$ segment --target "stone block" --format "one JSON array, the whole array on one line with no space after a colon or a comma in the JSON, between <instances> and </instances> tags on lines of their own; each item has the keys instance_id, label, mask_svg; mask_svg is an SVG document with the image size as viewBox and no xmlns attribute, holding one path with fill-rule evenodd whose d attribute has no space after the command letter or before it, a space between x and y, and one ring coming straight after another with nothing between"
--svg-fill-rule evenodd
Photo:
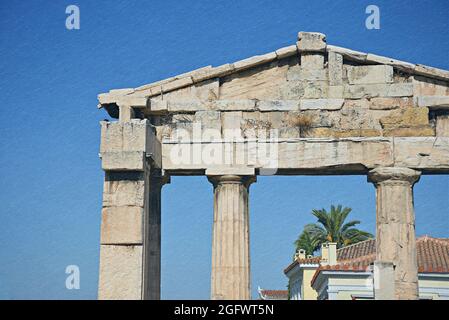
<instances>
[{"instance_id":1,"label":"stone block","mask_svg":"<svg viewBox=\"0 0 449 320\"><path fill-rule=\"evenodd\" d=\"M373 62L380 64L388 65L393 66L398 69L404 71L409 72L413 72L415 67L416 67L415 64L410 63L390 58L382 56L380 56L372 54L368 54L366 60L366 61Z\"/></svg>"},{"instance_id":2,"label":"stone block","mask_svg":"<svg viewBox=\"0 0 449 320\"><path fill-rule=\"evenodd\" d=\"M295 100L272 100L270 101L264 100L257 102L257 109L261 111L292 111L299 110L299 101Z\"/></svg>"},{"instance_id":3,"label":"stone block","mask_svg":"<svg viewBox=\"0 0 449 320\"><path fill-rule=\"evenodd\" d=\"M357 99L373 97L409 97L413 96L413 83L394 83L392 84L376 84L354 85L345 85L344 92L344 97L350 99Z\"/></svg>"},{"instance_id":4,"label":"stone block","mask_svg":"<svg viewBox=\"0 0 449 320\"><path fill-rule=\"evenodd\" d=\"M449 108L449 96L418 96L417 98L416 96L417 104L420 107L427 107L435 109L445 109Z\"/></svg>"},{"instance_id":5,"label":"stone block","mask_svg":"<svg viewBox=\"0 0 449 320\"><path fill-rule=\"evenodd\" d=\"M307 137L320 138L340 138L361 137L381 137L383 133L379 130L373 129L349 129L343 130L339 129L335 129L320 127L322 128L313 128L307 131L306 134Z\"/></svg>"},{"instance_id":6,"label":"stone block","mask_svg":"<svg viewBox=\"0 0 449 320\"><path fill-rule=\"evenodd\" d=\"M128 206L144 207L145 184L144 179L144 172L106 172L103 190L103 207Z\"/></svg>"},{"instance_id":7,"label":"stone block","mask_svg":"<svg viewBox=\"0 0 449 320\"><path fill-rule=\"evenodd\" d=\"M118 207L107 207L103 208L102 212L101 235L101 244L143 244L143 226L144 210L142 207L128 206L120 206Z\"/></svg>"},{"instance_id":8,"label":"stone block","mask_svg":"<svg viewBox=\"0 0 449 320\"><path fill-rule=\"evenodd\" d=\"M349 84L374 84L393 83L393 67L385 65L373 65L371 66L347 66L347 73Z\"/></svg>"},{"instance_id":9,"label":"stone block","mask_svg":"<svg viewBox=\"0 0 449 320\"><path fill-rule=\"evenodd\" d=\"M343 56L340 54L333 52L329 52L328 57L328 64L329 82L330 86L341 86L343 83Z\"/></svg>"},{"instance_id":10,"label":"stone block","mask_svg":"<svg viewBox=\"0 0 449 320\"><path fill-rule=\"evenodd\" d=\"M168 111L168 105L167 100L151 99L149 101L149 108L152 113L163 113Z\"/></svg>"},{"instance_id":11,"label":"stone block","mask_svg":"<svg viewBox=\"0 0 449 320\"><path fill-rule=\"evenodd\" d=\"M394 83L386 86L386 91L385 96L398 97L407 97L413 96L413 84L411 83Z\"/></svg>"},{"instance_id":12,"label":"stone block","mask_svg":"<svg viewBox=\"0 0 449 320\"><path fill-rule=\"evenodd\" d=\"M343 171L346 165L352 168L352 173L357 168L356 163L367 168L372 168L382 165L392 165L393 161L391 142L382 138L371 138L367 139L359 138L349 138L351 139L333 140L313 139L289 143L283 143L279 145L279 169L296 168L309 169L314 168L338 170L338 167ZM299 159L297 154L301 154Z\"/></svg>"},{"instance_id":13,"label":"stone block","mask_svg":"<svg viewBox=\"0 0 449 320\"><path fill-rule=\"evenodd\" d=\"M449 80L449 71L423 65L417 64L415 67L414 72L422 75L434 77L445 81Z\"/></svg>"},{"instance_id":14,"label":"stone block","mask_svg":"<svg viewBox=\"0 0 449 320\"><path fill-rule=\"evenodd\" d=\"M415 126L417 127L402 128L398 128L384 129L383 132L383 136L409 137L416 137L435 136L435 129L430 126Z\"/></svg>"},{"instance_id":15,"label":"stone block","mask_svg":"<svg viewBox=\"0 0 449 320\"><path fill-rule=\"evenodd\" d=\"M230 63L204 70L198 70L198 71L191 74L192 79L195 83L198 82L213 78L220 77L228 74L234 71L234 66Z\"/></svg>"},{"instance_id":16,"label":"stone block","mask_svg":"<svg viewBox=\"0 0 449 320\"><path fill-rule=\"evenodd\" d=\"M263 64L270 62L276 59L277 57L275 52L271 52L263 55L260 55L256 56L233 63L234 67L234 71L237 72L243 70Z\"/></svg>"},{"instance_id":17,"label":"stone block","mask_svg":"<svg viewBox=\"0 0 449 320\"><path fill-rule=\"evenodd\" d=\"M342 85L337 85L333 86L329 86L328 89L328 98L343 98L344 96L344 86Z\"/></svg>"},{"instance_id":18,"label":"stone block","mask_svg":"<svg viewBox=\"0 0 449 320\"><path fill-rule=\"evenodd\" d=\"M149 132L148 124L148 120L133 120L130 122L121 123L117 122L101 122L101 136L100 153L108 152L131 151L145 151L148 139L152 138Z\"/></svg>"},{"instance_id":19,"label":"stone block","mask_svg":"<svg viewBox=\"0 0 449 320\"><path fill-rule=\"evenodd\" d=\"M302 98L307 99L311 99L328 98L328 85L327 81L305 81L292 81L288 82L288 86L281 88L281 97L286 100L297 100Z\"/></svg>"},{"instance_id":20,"label":"stone block","mask_svg":"<svg viewBox=\"0 0 449 320\"><path fill-rule=\"evenodd\" d=\"M410 127L425 126L429 124L429 115L428 117L429 110L424 107L422 108L418 107L413 107L409 108L404 108L391 111L389 115L381 118L380 121L381 124L384 129L405 128Z\"/></svg>"},{"instance_id":21,"label":"stone block","mask_svg":"<svg viewBox=\"0 0 449 320\"><path fill-rule=\"evenodd\" d=\"M436 136L447 137L449 137L449 114L447 113L443 113L445 114L441 114L437 115L436 124Z\"/></svg>"},{"instance_id":22,"label":"stone block","mask_svg":"<svg viewBox=\"0 0 449 320\"><path fill-rule=\"evenodd\" d=\"M362 52L356 51L340 47L331 45L327 45L327 48L326 48L328 52L334 52L342 55L343 57L353 61L362 62L366 62L367 56L369 54Z\"/></svg>"},{"instance_id":23,"label":"stone block","mask_svg":"<svg viewBox=\"0 0 449 320\"><path fill-rule=\"evenodd\" d=\"M449 168L449 137L416 137L410 138L402 137L404 138L394 137L394 154L395 166L402 167L406 167L416 169L424 169L430 172L437 172L441 170L446 173Z\"/></svg>"},{"instance_id":24,"label":"stone block","mask_svg":"<svg viewBox=\"0 0 449 320\"><path fill-rule=\"evenodd\" d=\"M182 78L163 84L162 85L162 92L167 92L184 87L188 86L193 84L193 81L191 77L189 76L187 77Z\"/></svg>"},{"instance_id":25,"label":"stone block","mask_svg":"<svg viewBox=\"0 0 449 320\"><path fill-rule=\"evenodd\" d=\"M323 69L324 67L324 54L318 53L302 53L301 56L301 69Z\"/></svg>"},{"instance_id":26,"label":"stone block","mask_svg":"<svg viewBox=\"0 0 449 320\"><path fill-rule=\"evenodd\" d=\"M279 138L286 139L295 139L300 138L301 131L299 127L281 127L279 130Z\"/></svg>"},{"instance_id":27,"label":"stone block","mask_svg":"<svg viewBox=\"0 0 449 320\"><path fill-rule=\"evenodd\" d=\"M101 154L102 164L102 169L105 171L143 171L145 168L146 159L145 158L145 153L141 151L121 151L117 152L105 152Z\"/></svg>"},{"instance_id":28,"label":"stone block","mask_svg":"<svg viewBox=\"0 0 449 320\"><path fill-rule=\"evenodd\" d=\"M191 86L191 90L190 94L192 99L197 99L201 101L213 101L218 99L219 97L219 79L217 78L212 78L214 79L209 79L195 84L195 85Z\"/></svg>"},{"instance_id":29,"label":"stone block","mask_svg":"<svg viewBox=\"0 0 449 320\"><path fill-rule=\"evenodd\" d=\"M256 102L256 100L250 99L242 99L240 100L219 100L215 101L214 108L218 110L225 111L248 111L255 110Z\"/></svg>"},{"instance_id":30,"label":"stone block","mask_svg":"<svg viewBox=\"0 0 449 320\"><path fill-rule=\"evenodd\" d=\"M292 80L296 80L319 81L327 81L328 77L327 73L325 69L313 69L303 68L301 67L298 74L297 75L298 78Z\"/></svg>"},{"instance_id":31,"label":"stone block","mask_svg":"<svg viewBox=\"0 0 449 320\"><path fill-rule=\"evenodd\" d=\"M414 96L449 96L449 86L447 82L437 80L417 75L415 75L412 81L414 85Z\"/></svg>"},{"instance_id":32,"label":"stone block","mask_svg":"<svg viewBox=\"0 0 449 320\"><path fill-rule=\"evenodd\" d=\"M326 137L322 138L280 139L276 142L263 142L257 141L253 143L245 142L238 142L230 146L235 150L234 159L251 159L251 162L235 162L241 166L247 165L256 168L274 168L288 172L312 172L316 170L322 172L336 173L336 172L366 173L366 168L373 168L379 166L393 166L393 155L392 138L377 137L373 138L356 137L339 139ZM189 149L185 151L186 158L181 161L172 157L173 153L179 154L180 146L173 143L163 143L163 153L164 169L169 170L204 170L212 166L200 159L196 162L189 158L193 149L198 148L200 153L205 148L210 148L210 143L196 143L188 145ZM221 150L225 150L229 143L217 142L213 146ZM265 157L250 158L250 153L260 155L262 150Z\"/></svg>"},{"instance_id":33,"label":"stone block","mask_svg":"<svg viewBox=\"0 0 449 320\"><path fill-rule=\"evenodd\" d=\"M271 124L271 128L278 128L282 127L286 119L286 116L292 112L286 112L278 111L280 112L273 111L275 112L271 112L263 113L261 115L261 120L262 120L266 121Z\"/></svg>"},{"instance_id":34,"label":"stone block","mask_svg":"<svg viewBox=\"0 0 449 320\"><path fill-rule=\"evenodd\" d=\"M206 110L209 108L208 107L204 105L205 104L198 100L171 100L167 102L168 104L168 111L171 112L192 112L200 110Z\"/></svg>"},{"instance_id":35,"label":"stone block","mask_svg":"<svg viewBox=\"0 0 449 320\"><path fill-rule=\"evenodd\" d=\"M408 97L404 97L406 98L374 98L370 99L369 108L369 109L374 110L391 110L401 108L412 108L414 103L413 104L413 99Z\"/></svg>"},{"instance_id":36,"label":"stone block","mask_svg":"<svg viewBox=\"0 0 449 320\"><path fill-rule=\"evenodd\" d=\"M300 110L337 110L341 109L344 103L344 99L301 99L300 102Z\"/></svg>"},{"instance_id":37,"label":"stone block","mask_svg":"<svg viewBox=\"0 0 449 320\"><path fill-rule=\"evenodd\" d=\"M395 279L394 266L392 262L375 261L374 264L373 276L374 280L374 295L376 300L395 300Z\"/></svg>"},{"instance_id":38,"label":"stone block","mask_svg":"<svg viewBox=\"0 0 449 320\"><path fill-rule=\"evenodd\" d=\"M321 33L309 32L299 32L298 35L298 39L297 46L299 51L302 52L308 52L310 51L315 52L319 51L320 52L324 52L326 49L326 37L325 35Z\"/></svg>"},{"instance_id":39,"label":"stone block","mask_svg":"<svg viewBox=\"0 0 449 320\"><path fill-rule=\"evenodd\" d=\"M201 128L204 129L215 129L221 132L221 113L218 111L197 111L195 114L195 121L201 123Z\"/></svg>"},{"instance_id":40,"label":"stone block","mask_svg":"<svg viewBox=\"0 0 449 320\"><path fill-rule=\"evenodd\" d=\"M101 245L100 250L99 290L98 297L101 300L116 300L131 299L140 300L142 297L142 283L143 257L142 246L125 245Z\"/></svg>"},{"instance_id":41,"label":"stone block","mask_svg":"<svg viewBox=\"0 0 449 320\"><path fill-rule=\"evenodd\" d=\"M146 108L148 104L148 98L145 96L134 94L133 95L129 95L121 96L117 99L117 104L120 105L124 105L139 108Z\"/></svg>"},{"instance_id":42,"label":"stone block","mask_svg":"<svg viewBox=\"0 0 449 320\"><path fill-rule=\"evenodd\" d=\"M194 122L195 118L195 115L191 114L181 113L177 114L173 114L172 117L172 123L183 123Z\"/></svg>"},{"instance_id":43,"label":"stone block","mask_svg":"<svg viewBox=\"0 0 449 320\"><path fill-rule=\"evenodd\" d=\"M278 59L281 59L292 56L297 54L297 47L296 45L292 45L290 46L284 47L279 49L275 51L276 54Z\"/></svg>"},{"instance_id":44,"label":"stone block","mask_svg":"<svg viewBox=\"0 0 449 320\"><path fill-rule=\"evenodd\" d=\"M231 139L240 138L241 136L241 125L243 120L243 116L242 111L235 111L231 112L224 112L221 114L222 120L222 125L223 137L226 139Z\"/></svg>"}]
</instances>

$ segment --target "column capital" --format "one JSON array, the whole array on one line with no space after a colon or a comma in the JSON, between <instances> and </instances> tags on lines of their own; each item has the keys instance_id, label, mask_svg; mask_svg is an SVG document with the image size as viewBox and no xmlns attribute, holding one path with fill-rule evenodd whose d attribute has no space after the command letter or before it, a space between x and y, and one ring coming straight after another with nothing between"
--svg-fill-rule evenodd
<instances>
[{"instance_id":1,"label":"column capital","mask_svg":"<svg viewBox=\"0 0 449 320\"><path fill-rule=\"evenodd\" d=\"M249 187L249 185L257 180L255 174L254 176L240 175L210 175L206 177L208 178L208 180L216 187L217 185L226 184L242 184L246 186L247 187Z\"/></svg>"},{"instance_id":2,"label":"column capital","mask_svg":"<svg viewBox=\"0 0 449 320\"><path fill-rule=\"evenodd\" d=\"M382 183L408 183L412 185L418 181L422 172L408 168L402 167L379 167L372 170L368 172L368 181L373 183L377 185L377 184Z\"/></svg>"}]
</instances>

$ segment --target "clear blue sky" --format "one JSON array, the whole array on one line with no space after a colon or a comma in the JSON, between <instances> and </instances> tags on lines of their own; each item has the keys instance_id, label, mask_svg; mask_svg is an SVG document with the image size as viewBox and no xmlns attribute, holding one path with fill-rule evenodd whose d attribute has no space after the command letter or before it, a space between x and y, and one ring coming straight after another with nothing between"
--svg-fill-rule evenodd
<instances>
[{"instance_id":1,"label":"clear blue sky","mask_svg":"<svg viewBox=\"0 0 449 320\"><path fill-rule=\"evenodd\" d=\"M0 298L95 299L97 295L101 195L103 175L98 157L100 130L99 121L108 116L96 108L96 95L113 88L135 87L210 64L217 65L268 52L295 42L298 31L319 31L327 35L328 43L417 63L449 69L449 1L319 1L113 1L34 1L1 1L0 6L0 87L1 91L0 132ZM309 213L313 208L329 207L333 202L353 207L353 217L363 221L362 227L374 233L375 211L374 187L367 183L365 176L327 177L261 177L251 188L251 248L253 295L259 285L265 288L284 289L287 281L282 272L290 260L293 248L292 243L304 224L314 221ZM198 299L209 297L212 208L212 187L205 177L175 177L163 190L162 297L169 299L187 298ZM424 176L415 188L417 235L428 234L439 237L449 237L449 176ZM79 5L81 12L81 30L68 31L65 27L65 7L71 4ZM81 271L81 289L68 291L65 287L65 266L77 264ZM379 6L381 14L381 30L365 29L365 7L371 3Z\"/></svg>"}]
</instances>

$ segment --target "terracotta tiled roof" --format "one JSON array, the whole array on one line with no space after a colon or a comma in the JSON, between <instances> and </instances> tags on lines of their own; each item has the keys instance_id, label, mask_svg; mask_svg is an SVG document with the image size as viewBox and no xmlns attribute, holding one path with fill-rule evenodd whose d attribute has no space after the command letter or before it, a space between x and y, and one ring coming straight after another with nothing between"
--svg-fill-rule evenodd
<instances>
[{"instance_id":1,"label":"terracotta tiled roof","mask_svg":"<svg viewBox=\"0 0 449 320\"><path fill-rule=\"evenodd\" d=\"M319 264L321 259L322 258L318 256L316 257L309 258L303 259L298 259L292 262L288 267L284 269L284 273L288 273L291 270L297 265L302 264Z\"/></svg>"},{"instance_id":2,"label":"terracotta tiled roof","mask_svg":"<svg viewBox=\"0 0 449 320\"><path fill-rule=\"evenodd\" d=\"M440 273L449 272L449 239L445 239L433 238L425 236L418 239L417 244L417 252L418 264L419 272Z\"/></svg>"},{"instance_id":3,"label":"terracotta tiled roof","mask_svg":"<svg viewBox=\"0 0 449 320\"><path fill-rule=\"evenodd\" d=\"M343 271L364 272L375 260L376 255L375 240L371 239L352 245L337 250L337 257L338 265L330 266L322 266L318 267L311 281L312 285L322 270L336 271ZM417 239L417 248L418 272L423 273L449 273L449 239L443 238L433 238L428 236L424 236Z\"/></svg>"},{"instance_id":4,"label":"terracotta tiled roof","mask_svg":"<svg viewBox=\"0 0 449 320\"><path fill-rule=\"evenodd\" d=\"M373 238L368 240L364 241L351 245L342 248L337 250L337 260L339 261L350 260L362 257L369 255L374 254L376 249L376 242Z\"/></svg>"},{"instance_id":5,"label":"terracotta tiled roof","mask_svg":"<svg viewBox=\"0 0 449 320\"><path fill-rule=\"evenodd\" d=\"M260 294L268 299L273 300L287 300L288 298L288 291L286 290L268 290L262 289L258 292L260 292Z\"/></svg>"}]
</instances>

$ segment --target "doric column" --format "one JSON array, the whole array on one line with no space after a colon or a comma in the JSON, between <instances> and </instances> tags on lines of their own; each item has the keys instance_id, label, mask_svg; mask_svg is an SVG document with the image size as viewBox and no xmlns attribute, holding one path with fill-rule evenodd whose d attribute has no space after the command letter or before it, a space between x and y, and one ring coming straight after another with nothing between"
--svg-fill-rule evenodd
<instances>
[{"instance_id":1,"label":"doric column","mask_svg":"<svg viewBox=\"0 0 449 320\"><path fill-rule=\"evenodd\" d=\"M128 122L102 123L102 138L100 152L102 163L102 167L105 172L102 213L98 299L160 299L160 200L161 188L164 180L157 165L157 141L151 128L146 120L133 120Z\"/></svg>"},{"instance_id":2,"label":"doric column","mask_svg":"<svg viewBox=\"0 0 449 320\"><path fill-rule=\"evenodd\" d=\"M249 184L255 181L255 177L251 176L221 175L223 176L209 176L209 180L214 184L214 209L213 232L212 257L211 290L211 299L216 300L228 299L237 300L247 300L251 299L250 276L249 228L248 198Z\"/></svg>"},{"instance_id":3,"label":"doric column","mask_svg":"<svg viewBox=\"0 0 449 320\"><path fill-rule=\"evenodd\" d=\"M416 249L414 205L413 200L413 184L419 180L420 172L407 168L385 167L379 167L369 172L368 181L373 182L376 187L376 260L383 262L391 262L394 264L395 294L395 299L418 299L418 273Z\"/></svg>"}]
</instances>

